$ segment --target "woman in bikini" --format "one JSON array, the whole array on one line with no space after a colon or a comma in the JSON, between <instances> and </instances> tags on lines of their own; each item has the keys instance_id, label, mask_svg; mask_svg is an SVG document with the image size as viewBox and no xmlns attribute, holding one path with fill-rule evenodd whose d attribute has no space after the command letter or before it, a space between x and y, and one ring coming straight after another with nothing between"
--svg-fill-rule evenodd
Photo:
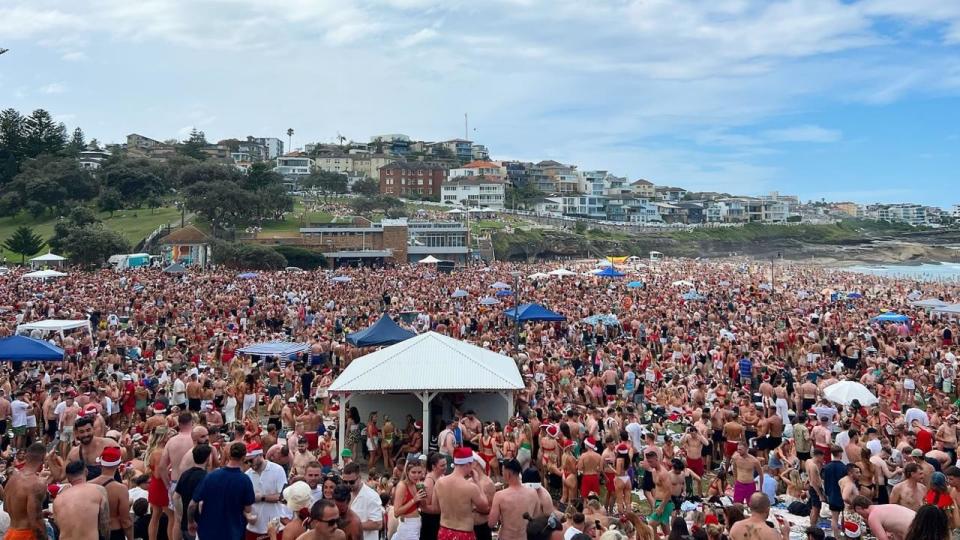
<instances>
[{"instance_id":1,"label":"woman in bikini","mask_svg":"<svg viewBox=\"0 0 960 540\"><path fill-rule=\"evenodd\" d=\"M618 510L621 515L631 511L631 491L632 483L628 471L630 464L630 454L631 446L625 442L620 442L615 449L616 455L615 466L616 474L613 485L615 491Z\"/></svg>"},{"instance_id":2,"label":"woman in bikini","mask_svg":"<svg viewBox=\"0 0 960 540\"><path fill-rule=\"evenodd\" d=\"M407 463L405 473L394 489L393 498L395 505L393 511L400 523L395 534L391 540L418 540L420 536L421 522L420 509L426 494L423 482L425 474L424 466L418 459Z\"/></svg>"},{"instance_id":3,"label":"woman in bikini","mask_svg":"<svg viewBox=\"0 0 960 540\"><path fill-rule=\"evenodd\" d=\"M578 482L577 473L577 458L573 455L574 441L566 441L563 451L561 473L562 471L562 486L560 502L565 505L574 501L577 497L578 492L577 487Z\"/></svg>"},{"instance_id":4,"label":"woman in bikini","mask_svg":"<svg viewBox=\"0 0 960 540\"><path fill-rule=\"evenodd\" d=\"M382 428L382 438L380 443L380 447L384 463L384 468L389 471L394 468L393 451L396 434L396 429L389 416L384 415L384 424Z\"/></svg>"},{"instance_id":5,"label":"woman in bikini","mask_svg":"<svg viewBox=\"0 0 960 540\"><path fill-rule=\"evenodd\" d=\"M379 460L381 456L379 440L380 436L379 429L377 425L377 412L373 411L369 415L365 433L366 447L369 454L367 467L368 471L373 471L375 465Z\"/></svg>"}]
</instances>

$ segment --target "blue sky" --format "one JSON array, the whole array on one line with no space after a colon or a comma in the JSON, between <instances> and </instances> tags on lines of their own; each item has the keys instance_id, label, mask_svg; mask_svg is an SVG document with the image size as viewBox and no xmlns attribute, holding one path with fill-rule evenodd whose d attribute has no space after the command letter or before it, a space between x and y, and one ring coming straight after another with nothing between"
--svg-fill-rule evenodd
<instances>
[{"instance_id":1,"label":"blue sky","mask_svg":"<svg viewBox=\"0 0 960 540\"><path fill-rule=\"evenodd\" d=\"M200 2L181 0L6 0L0 4L0 46L12 49L0 58L0 107L46 108L71 127L80 125L90 137L117 143L132 131L158 139L181 138L195 125L213 140L250 135L283 137L287 127L295 128L294 147L313 141L332 142L338 133L359 141L381 133L402 133L427 141L463 136L463 112L470 112L471 137L489 147L494 158L561 161L690 189L759 194L772 190L818 199L882 202L910 201L943 206L959 203L960 136L960 1L950 0L608 0L219 0Z\"/></svg>"}]
</instances>

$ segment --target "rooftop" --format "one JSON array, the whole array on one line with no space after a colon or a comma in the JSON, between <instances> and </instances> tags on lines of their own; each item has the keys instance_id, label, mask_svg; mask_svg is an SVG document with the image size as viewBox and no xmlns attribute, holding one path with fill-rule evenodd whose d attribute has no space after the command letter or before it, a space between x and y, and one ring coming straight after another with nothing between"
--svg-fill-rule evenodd
<instances>
[{"instance_id":1,"label":"rooftop","mask_svg":"<svg viewBox=\"0 0 960 540\"><path fill-rule=\"evenodd\" d=\"M192 225L188 225L172 232L165 237L161 242L163 244L201 244L209 241L209 237L204 233Z\"/></svg>"}]
</instances>

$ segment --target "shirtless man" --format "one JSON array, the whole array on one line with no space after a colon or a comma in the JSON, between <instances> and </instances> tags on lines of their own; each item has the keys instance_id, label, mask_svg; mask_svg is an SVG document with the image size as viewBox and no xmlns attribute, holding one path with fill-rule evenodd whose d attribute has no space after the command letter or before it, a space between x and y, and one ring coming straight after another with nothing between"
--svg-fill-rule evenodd
<instances>
[{"instance_id":1,"label":"shirtless man","mask_svg":"<svg viewBox=\"0 0 960 540\"><path fill-rule=\"evenodd\" d=\"M766 464L768 457L768 452L776 450L782 444L783 425L783 421L776 413L776 408L769 409L768 416L760 420L758 424L758 433L757 448L760 460Z\"/></svg>"},{"instance_id":2,"label":"shirtless man","mask_svg":"<svg viewBox=\"0 0 960 540\"><path fill-rule=\"evenodd\" d=\"M819 392L819 388L809 379L800 385L798 393L800 400L798 404L799 408L798 411L807 411L815 405Z\"/></svg>"},{"instance_id":3,"label":"shirtless man","mask_svg":"<svg viewBox=\"0 0 960 540\"><path fill-rule=\"evenodd\" d=\"M671 495L671 485L669 473L661 461L657 452L650 450L646 450L644 455L645 461L644 468L647 474L652 475L654 486L652 512L647 521L654 527L659 523L664 534L668 534L673 512L675 508Z\"/></svg>"},{"instance_id":4,"label":"shirtless man","mask_svg":"<svg viewBox=\"0 0 960 540\"><path fill-rule=\"evenodd\" d=\"M188 403L188 407L191 412L199 413L201 410L203 387L196 374L191 374L189 380L186 385L186 392Z\"/></svg>"},{"instance_id":5,"label":"shirtless man","mask_svg":"<svg viewBox=\"0 0 960 540\"><path fill-rule=\"evenodd\" d=\"M697 476L702 477L705 471L704 460L702 454L704 446L709 445L709 440L699 432L695 426L690 426L680 440L680 445L686 454L686 467L693 471ZM697 482L696 487L697 495L702 495L702 483Z\"/></svg>"},{"instance_id":6,"label":"shirtless man","mask_svg":"<svg viewBox=\"0 0 960 540\"><path fill-rule=\"evenodd\" d=\"M950 455L950 464L957 462L957 432L956 417L948 416L947 421L942 423L935 433L936 441L942 443L942 450Z\"/></svg>"},{"instance_id":7,"label":"shirtless man","mask_svg":"<svg viewBox=\"0 0 960 540\"><path fill-rule=\"evenodd\" d=\"M190 453L194 445L192 432L193 424L192 413L184 412L177 417L178 427L178 434L170 439L165 446L158 465L160 476L167 488L170 500L174 500L173 496L177 481L183 470L184 457ZM174 508L176 522L180 523L183 508ZM174 537L169 540L180 540L180 533L179 528L173 528Z\"/></svg>"},{"instance_id":8,"label":"shirtless man","mask_svg":"<svg viewBox=\"0 0 960 540\"><path fill-rule=\"evenodd\" d=\"M893 504L873 505L868 497L858 496L852 501L851 508L864 519L872 534L879 540L903 540L910 525L916 515L915 511L904 506Z\"/></svg>"},{"instance_id":9,"label":"shirtless man","mask_svg":"<svg viewBox=\"0 0 960 540\"><path fill-rule=\"evenodd\" d=\"M167 420L165 414L168 411L162 402L156 402L150 410L154 413L147 419L144 425L144 431L147 435L152 434L157 427L163 426L167 426Z\"/></svg>"},{"instance_id":10,"label":"shirtless man","mask_svg":"<svg viewBox=\"0 0 960 540\"><path fill-rule=\"evenodd\" d=\"M677 508L682 504L686 490L686 482L688 478L693 479L693 484L697 485L702 484L701 477L690 469L685 467L683 461L677 457L672 460L669 476L671 487L671 496Z\"/></svg>"},{"instance_id":11,"label":"shirtless man","mask_svg":"<svg viewBox=\"0 0 960 540\"><path fill-rule=\"evenodd\" d=\"M130 510L129 491L123 483L115 481L114 476L122 460L122 451L117 447L106 447L100 455L101 475L89 483L101 486L106 490L109 512L109 540L133 540L133 522Z\"/></svg>"},{"instance_id":12,"label":"shirtless man","mask_svg":"<svg viewBox=\"0 0 960 540\"><path fill-rule=\"evenodd\" d=\"M749 454L746 442L740 442L738 446L737 451L732 458L734 477L734 502L746 504L750 500L750 496L754 493L760 490L757 479L762 480L762 469L760 461L755 457Z\"/></svg>"},{"instance_id":13,"label":"shirtless man","mask_svg":"<svg viewBox=\"0 0 960 540\"><path fill-rule=\"evenodd\" d=\"M105 447L119 447L118 443L112 439L94 436L94 421L89 417L79 417L74 424L74 432L80 444L72 449L68 455L68 462L83 461L87 468L86 480L91 480L100 476L101 468L97 460Z\"/></svg>"},{"instance_id":14,"label":"shirtless man","mask_svg":"<svg viewBox=\"0 0 960 540\"><path fill-rule=\"evenodd\" d=\"M472 472L473 478L487 501L492 501L497 490L489 476L485 473L486 463L482 457L478 454L474 453L474 460ZM477 540L492 540L492 528L488 525L489 517L489 506L488 511L484 513L475 509L473 513L474 519L474 533Z\"/></svg>"},{"instance_id":15,"label":"shirtless man","mask_svg":"<svg viewBox=\"0 0 960 540\"><path fill-rule=\"evenodd\" d=\"M617 371L611 367L603 372L602 377L606 396L611 397L617 397L617 386L618 378Z\"/></svg>"},{"instance_id":16,"label":"shirtless man","mask_svg":"<svg viewBox=\"0 0 960 540\"><path fill-rule=\"evenodd\" d=\"M900 505L915 511L922 505L927 491L927 486L919 482L924 474L916 463L907 463L903 469L904 480L894 486L890 494L890 503Z\"/></svg>"},{"instance_id":17,"label":"shirtless man","mask_svg":"<svg viewBox=\"0 0 960 540\"><path fill-rule=\"evenodd\" d=\"M44 443L48 444L53 441L58 431L59 422L58 417L54 412L56 407L60 400L60 390L56 387L52 387L48 395L44 400L41 409L44 424L45 428L44 433Z\"/></svg>"},{"instance_id":18,"label":"shirtless man","mask_svg":"<svg viewBox=\"0 0 960 540\"><path fill-rule=\"evenodd\" d=\"M823 487L823 480L821 475L821 471L824 463L824 455L823 451L819 449L815 449L811 458L804 463L804 470L809 480L808 499L810 506L809 522L813 524L819 523L821 509L823 501L827 500Z\"/></svg>"},{"instance_id":19,"label":"shirtless man","mask_svg":"<svg viewBox=\"0 0 960 540\"><path fill-rule=\"evenodd\" d=\"M862 472L858 464L854 463L847 464L847 475L839 481L839 485L841 490L841 494L845 507L852 510L852 503L855 498L861 495L860 484L860 480Z\"/></svg>"},{"instance_id":20,"label":"shirtless man","mask_svg":"<svg viewBox=\"0 0 960 540\"><path fill-rule=\"evenodd\" d=\"M580 492L582 500L586 501L590 493L600 494L600 476L603 464L601 455L597 451L597 442L589 437L584 443L584 450L577 462L577 472L581 480Z\"/></svg>"},{"instance_id":21,"label":"shirtless man","mask_svg":"<svg viewBox=\"0 0 960 540\"><path fill-rule=\"evenodd\" d=\"M506 461L502 467L506 487L494 494L491 504L491 510L487 522L492 529L500 524L499 537L503 540L526 540L526 521L522 518L525 513L534 518L545 514L552 510L552 503L549 503L549 495L542 487L534 488L524 486L521 482L522 467L516 459ZM538 495L542 493L548 502L548 506L544 505L543 497Z\"/></svg>"},{"instance_id":22,"label":"shirtless man","mask_svg":"<svg viewBox=\"0 0 960 540\"><path fill-rule=\"evenodd\" d=\"M830 451L830 447L832 438L832 434L829 425L830 419L824 415L819 418L819 424L813 427L810 432L810 436L815 448L819 448L823 451L825 461L829 461L828 456L831 456Z\"/></svg>"},{"instance_id":23,"label":"shirtless man","mask_svg":"<svg viewBox=\"0 0 960 540\"><path fill-rule=\"evenodd\" d=\"M59 449L62 455L66 454L73 444L74 438L74 424L81 410L75 399L75 392L71 390L64 393L65 401L57 406L55 410L59 410L59 414L58 418L59 424L59 434L60 436Z\"/></svg>"},{"instance_id":24,"label":"shirtless man","mask_svg":"<svg viewBox=\"0 0 960 540\"><path fill-rule=\"evenodd\" d=\"M461 418L460 423L462 430L464 444L475 451L479 451L479 446L471 441L482 431L482 424L480 420L476 418L475 412L472 410L468 410L463 418Z\"/></svg>"},{"instance_id":25,"label":"shirtless man","mask_svg":"<svg viewBox=\"0 0 960 540\"><path fill-rule=\"evenodd\" d=\"M752 494L749 500L750 516L734 524L730 530L730 540L788 540L790 533L790 522L780 523L780 533L766 523L769 516L770 504L768 497L762 492Z\"/></svg>"},{"instance_id":26,"label":"shirtless man","mask_svg":"<svg viewBox=\"0 0 960 540\"><path fill-rule=\"evenodd\" d=\"M433 500L440 510L440 529L437 536L438 540L475 540L473 512L490 513L489 502L471 473L472 464L475 460L473 452L466 448L456 448L454 455L454 471L449 475L440 478L436 481L433 491Z\"/></svg>"},{"instance_id":27,"label":"shirtless man","mask_svg":"<svg viewBox=\"0 0 960 540\"><path fill-rule=\"evenodd\" d=\"M291 469L291 478L305 475L307 465L316 459L312 453L308 449L308 443L306 439L302 437L297 440L296 448L293 454Z\"/></svg>"},{"instance_id":28,"label":"shirtless man","mask_svg":"<svg viewBox=\"0 0 960 540\"><path fill-rule=\"evenodd\" d=\"M192 451L193 447L203 444L209 444L209 434L207 428L200 426L195 426L191 431L191 438L193 442L192 446L182 457L177 469L181 472L196 466L193 458ZM214 470L217 466L219 460L216 449L213 449L206 463L206 468L208 472Z\"/></svg>"},{"instance_id":29,"label":"shirtless man","mask_svg":"<svg viewBox=\"0 0 960 540\"><path fill-rule=\"evenodd\" d=\"M107 492L103 487L86 482L87 471L84 462L75 461L68 464L65 471L69 486L59 493L53 505L54 518L59 526L61 540L95 540L108 538L110 534L109 523L110 512Z\"/></svg>"},{"instance_id":30,"label":"shirtless man","mask_svg":"<svg viewBox=\"0 0 960 540\"><path fill-rule=\"evenodd\" d=\"M724 450L723 448L724 466L726 466L737 451L738 447L743 440L744 428L739 421L737 416L734 412L730 419L723 426Z\"/></svg>"},{"instance_id":31,"label":"shirtless man","mask_svg":"<svg viewBox=\"0 0 960 540\"><path fill-rule=\"evenodd\" d=\"M46 495L46 483L38 476L43 467L45 455L45 446L41 443L34 443L27 448L25 465L20 471L14 472L6 484L4 500L4 508L10 517L9 529L4 538L11 540L46 540L47 536L42 513L42 505Z\"/></svg>"}]
</instances>

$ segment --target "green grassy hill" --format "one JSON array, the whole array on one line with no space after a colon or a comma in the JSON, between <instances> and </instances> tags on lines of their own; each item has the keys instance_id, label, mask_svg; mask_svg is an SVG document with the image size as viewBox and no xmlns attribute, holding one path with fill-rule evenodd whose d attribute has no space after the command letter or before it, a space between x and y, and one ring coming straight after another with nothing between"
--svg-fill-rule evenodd
<instances>
[{"instance_id":1,"label":"green grassy hill","mask_svg":"<svg viewBox=\"0 0 960 540\"><path fill-rule=\"evenodd\" d=\"M107 212L98 212L97 217L102 220L105 228L116 231L123 235L130 243L135 245L161 225L174 222L179 222L180 213L176 208L170 207L154 209L145 209L124 210L115 212L112 218ZM56 218L46 217L35 219L23 213L16 216L0 218L0 245L8 239L19 226L29 226L45 240L52 236ZM20 255L8 252L0 246L0 255L7 257L9 263L20 262ZM41 252L45 253L47 249L45 246Z\"/></svg>"}]
</instances>

